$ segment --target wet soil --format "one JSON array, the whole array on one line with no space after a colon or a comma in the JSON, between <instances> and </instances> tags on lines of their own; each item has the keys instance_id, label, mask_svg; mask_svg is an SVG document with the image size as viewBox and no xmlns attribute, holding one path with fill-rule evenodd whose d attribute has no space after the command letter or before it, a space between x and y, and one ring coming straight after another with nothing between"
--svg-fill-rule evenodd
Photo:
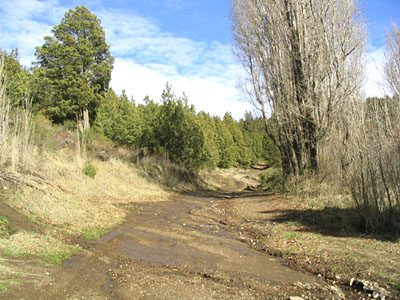
<instances>
[{"instance_id":1,"label":"wet soil","mask_svg":"<svg viewBox=\"0 0 400 300\"><path fill-rule=\"evenodd\" d=\"M35 223L26 216L19 211L12 207L8 205L5 201L4 197L0 195L0 216L6 217L8 221L7 227L10 234L17 232L22 230L32 232L44 233L47 231L45 226L41 225L42 224Z\"/></svg>"},{"instance_id":2,"label":"wet soil","mask_svg":"<svg viewBox=\"0 0 400 300\"><path fill-rule=\"evenodd\" d=\"M325 282L312 275L299 272L284 266L279 258L255 250L242 242L243 236L239 229L227 225L222 214L215 211L227 195L214 196L182 195L171 201L145 204L132 204L126 221L118 228L110 232L98 242L82 244L86 249L60 266L47 268L45 279L24 284L7 295L4 299L287 299L291 296L303 296L316 299L325 298L324 290ZM240 193L233 196L240 198Z\"/></svg>"}]
</instances>

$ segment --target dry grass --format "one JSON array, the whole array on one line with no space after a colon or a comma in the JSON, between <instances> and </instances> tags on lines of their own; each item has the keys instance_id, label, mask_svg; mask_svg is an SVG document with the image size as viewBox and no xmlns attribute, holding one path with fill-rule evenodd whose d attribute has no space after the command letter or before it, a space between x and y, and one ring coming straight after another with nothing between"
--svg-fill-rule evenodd
<instances>
[{"instance_id":1,"label":"dry grass","mask_svg":"<svg viewBox=\"0 0 400 300\"><path fill-rule=\"evenodd\" d=\"M206 182L207 187L212 189L224 191L235 191L233 192L241 191L249 186L255 187L259 185L259 176L262 172L253 170L253 171L246 170L240 169L233 168L229 169L217 169L212 171L202 170L199 175L202 181Z\"/></svg>"},{"instance_id":2,"label":"dry grass","mask_svg":"<svg viewBox=\"0 0 400 300\"><path fill-rule=\"evenodd\" d=\"M285 185L286 196L293 196L301 201L297 202L306 207L316 208L333 207L347 208L353 206L353 202L349 193L343 190L339 182L335 182L327 178L322 179L314 176L299 176L291 178Z\"/></svg>"},{"instance_id":3,"label":"dry grass","mask_svg":"<svg viewBox=\"0 0 400 300\"><path fill-rule=\"evenodd\" d=\"M65 187L81 197L89 200L110 203L122 203L152 201L160 201L168 197L168 193L163 190L160 186L151 182L139 174L138 170L127 163L117 159L113 158L107 161L93 160L91 163L97 170L95 178L90 178L82 173L85 161L81 160L62 151L55 155L51 154L47 154L44 158L38 170L39 173L45 175L45 178Z\"/></svg>"},{"instance_id":4,"label":"dry grass","mask_svg":"<svg viewBox=\"0 0 400 300\"><path fill-rule=\"evenodd\" d=\"M6 239L0 239L0 250L5 254L12 257L31 256L36 256L42 258L51 263L60 263L67 258L74 254L80 247L67 245L48 235L42 235L35 233L19 232Z\"/></svg>"},{"instance_id":5,"label":"dry grass","mask_svg":"<svg viewBox=\"0 0 400 300\"><path fill-rule=\"evenodd\" d=\"M84 165L83 161L64 152L60 151L54 154L45 154L38 165L36 173L52 183L52 185L42 185L39 189L28 187L19 190L14 197L9 198L10 204L24 211L29 215L46 223L70 229L74 232L81 233L94 228L110 228L122 222L125 216L125 210L115 205L132 202L157 201L168 199L169 193L165 192L160 186L150 182L139 175L137 170L125 163L115 159L105 162L95 160L92 163L98 171L94 179L83 174L82 169Z\"/></svg>"},{"instance_id":6,"label":"dry grass","mask_svg":"<svg viewBox=\"0 0 400 300\"><path fill-rule=\"evenodd\" d=\"M239 226L254 238L248 242L256 248L274 255L282 256L285 263L295 268L316 274L320 274L329 279L347 284L352 277L377 281L380 285L395 288L400 288L400 241L385 240L385 236L366 235L356 231L352 225L354 213L351 209L326 207L324 203L316 203L317 197L312 201L307 201L303 198L297 197L285 197L281 195L273 195L263 198L251 198L235 199L233 212L246 220L255 220L255 222L240 221Z\"/></svg>"}]
</instances>

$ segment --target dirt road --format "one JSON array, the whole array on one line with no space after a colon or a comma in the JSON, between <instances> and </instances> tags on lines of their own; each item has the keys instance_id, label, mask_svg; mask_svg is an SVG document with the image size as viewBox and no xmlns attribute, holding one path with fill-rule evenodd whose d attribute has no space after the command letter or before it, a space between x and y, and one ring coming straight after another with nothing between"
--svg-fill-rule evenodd
<instances>
[{"instance_id":1,"label":"dirt road","mask_svg":"<svg viewBox=\"0 0 400 300\"><path fill-rule=\"evenodd\" d=\"M254 250L241 241L242 235L239 229L231 227L222 220L221 215L215 213L223 199L216 197L189 195L181 195L171 201L137 205L132 205L131 212L124 224L109 233L99 241L86 246L87 249L66 262L62 266L49 270L47 277L41 284L27 285L10 295L11 299L238 299L287 299L291 296L300 296L314 287L324 285L314 276L298 272L283 266L279 259Z\"/></svg>"}]
</instances>

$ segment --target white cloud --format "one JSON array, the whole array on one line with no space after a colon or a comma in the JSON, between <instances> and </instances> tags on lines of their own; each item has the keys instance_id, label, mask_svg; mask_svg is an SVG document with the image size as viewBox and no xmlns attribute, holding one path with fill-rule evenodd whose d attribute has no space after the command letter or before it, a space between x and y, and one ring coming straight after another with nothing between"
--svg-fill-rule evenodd
<instances>
[{"instance_id":1,"label":"white cloud","mask_svg":"<svg viewBox=\"0 0 400 300\"><path fill-rule=\"evenodd\" d=\"M190 39L178 37L162 31L158 26L146 19L129 15L115 11L104 11L99 14L106 32L107 40L111 46L111 51L116 57L111 85L118 93L123 89L138 102L142 101L145 96L158 100L166 82L171 83L174 92L180 96L184 91L192 105L193 103L198 111L203 110L212 114L222 116L226 111L231 112L234 117L238 119L243 116L244 112L253 108L246 102L239 101L240 97L235 87L237 77L241 69L233 57L230 46L222 44L216 41L208 43L195 41Z\"/></svg>"},{"instance_id":2,"label":"white cloud","mask_svg":"<svg viewBox=\"0 0 400 300\"><path fill-rule=\"evenodd\" d=\"M235 87L231 85L221 82L220 78L195 76L184 76L175 71L164 66L143 66L130 59L117 58L115 62L111 84L112 88L118 92L125 88L126 93L134 98L137 103L141 103L146 95L155 100L159 100L162 92L165 87L166 82L172 84L173 92L179 96L185 93L189 100L189 103L194 105L198 112L202 110L208 112L213 115L223 116L227 112L231 112L236 119L242 118L246 110L252 110L252 106L246 102L238 101L239 95Z\"/></svg>"},{"instance_id":3,"label":"white cloud","mask_svg":"<svg viewBox=\"0 0 400 300\"><path fill-rule=\"evenodd\" d=\"M0 23L0 46L9 51L14 48L18 48L21 60L24 65L29 66L34 59L34 55L35 47L43 44L43 37L50 34L52 26L62 18L67 9L60 5L58 1L17 0L12 1L0 0L0 17L2 20Z\"/></svg>"},{"instance_id":4,"label":"white cloud","mask_svg":"<svg viewBox=\"0 0 400 300\"><path fill-rule=\"evenodd\" d=\"M142 17L132 12L119 10L106 9L97 3L92 12L100 18L106 34L106 39L109 44L112 55L116 58L111 85L118 93L122 89L126 90L127 94L140 101L147 95L154 99L159 99L166 82L170 82L173 86L173 91L180 96L184 91L188 98L190 103L195 105L198 111L203 110L212 114L221 116L227 111L231 112L236 119L242 117L245 111L252 109L249 103L237 101L240 97L235 87L237 75L241 70L232 55L230 45L215 42L197 41L180 37L168 32L163 32L156 22ZM64 7L58 0L41 1L35 0L0 0L0 45L8 50L15 48L19 49L21 62L27 66L34 60L35 47L43 44L43 37L50 34L54 25L58 24L68 8ZM166 0L166 4L172 8L179 9L184 2L180 0Z\"/></svg>"},{"instance_id":5,"label":"white cloud","mask_svg":"<svg viewBox=\"0 0 400 300\"><path fill-rule=\"evenodd\" d=\"M389 94L386 86L385 79L384 71L385 55L385 46L381 46L383 47L372 49L367 55L367 62L365 67L366 77L364 89L367 97L382 97Z\"/></svg>"}]
</instances>

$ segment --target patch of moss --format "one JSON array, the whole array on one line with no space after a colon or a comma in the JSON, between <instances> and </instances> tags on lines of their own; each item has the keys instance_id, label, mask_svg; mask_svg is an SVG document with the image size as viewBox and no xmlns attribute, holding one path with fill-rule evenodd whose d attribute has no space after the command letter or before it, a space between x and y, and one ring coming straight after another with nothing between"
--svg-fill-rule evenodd
<instances>
[{"instance_id":1,"label":"patch of moss","mask_svg":"<svg viewBox=\"0 0 400 300\"><path fill-rule=\"evenodd\" d=\"M98 240L110 230L108 229L101 228L97 227L92 228L88 229L82 233L82 237L86 238L84 239L94 240Z\"/></svg>"}]
</instances>

